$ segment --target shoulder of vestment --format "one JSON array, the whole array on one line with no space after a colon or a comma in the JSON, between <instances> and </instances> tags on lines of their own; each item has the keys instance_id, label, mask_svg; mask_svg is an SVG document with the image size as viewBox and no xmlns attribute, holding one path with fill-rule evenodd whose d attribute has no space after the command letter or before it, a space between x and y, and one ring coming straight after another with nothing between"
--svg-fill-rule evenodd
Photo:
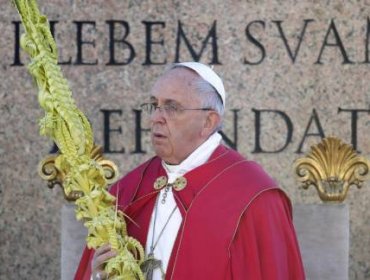
<instances>
[{"instance_id":1,"label":"shoulder of vestment","mask_svg":"<svg viewBox=\"0 0 370 280\"><path fill-rule=\"evenodd\" d=\"M225 147L226 153L218 159L216 158L215 160L220 162L222 168L218 170L218 176L221 181L231 182L238 186L242 187L248 185L250 188L252 184L258 189L262 189L274 187L278 186L275 181L265 170L260 164L256 162L251 160L247 160L246 158L236 151Z\"/></svg>"},{"instance_id":2,"label":"shoulder of vestment","mask_svg":"<svg viewBox=\"0 0 370 280\"><path fill-rule=\"evenodd\" d=\"M159 157L155 156L154 156L129 172L115 183L110 189L110 192L117 197L120 196L130 197L135 191L137 186L143 178L143 174L145 173L147 168L151 165L160 165L161 161Z\"/></svg>"}]
</instances>

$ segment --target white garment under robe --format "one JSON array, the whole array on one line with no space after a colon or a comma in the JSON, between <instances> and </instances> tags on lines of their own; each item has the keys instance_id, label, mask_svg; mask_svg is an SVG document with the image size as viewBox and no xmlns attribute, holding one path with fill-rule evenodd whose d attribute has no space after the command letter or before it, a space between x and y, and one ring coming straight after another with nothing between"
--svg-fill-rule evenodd
<instances>
[{"instance_id":1,"label":"white garment under robe","mask_svg":"<svg viewBox=\"0 0 370 280\"><path fill-rule=\"evenodd\" d=\"M173 195L172 188L168 190L166 199L164 204L161 202L166 189L164 187L159 194L157 205L154 209L152 215L149 227L145 251L147 255L150 251L150 248L152 244L154 219L155 215L155 209L158 211L156 221L154 243L157 242L158 236L163 228L175 206L177 208L168 223L154 250L154 257L162 261L162 266L165 272L166 272L171 253L182 221L182 217L180 211L177 206ZM162 165L166 171L168 178L168 183L172 183L179 177L206 162L214 151L219 145L222 138L219 133L214 133L201 145L182 162L178 165L169 165L162 161ZM160 268L154 270L153 275L153 280L162 280Z\"/></svg>"}]
</instances>

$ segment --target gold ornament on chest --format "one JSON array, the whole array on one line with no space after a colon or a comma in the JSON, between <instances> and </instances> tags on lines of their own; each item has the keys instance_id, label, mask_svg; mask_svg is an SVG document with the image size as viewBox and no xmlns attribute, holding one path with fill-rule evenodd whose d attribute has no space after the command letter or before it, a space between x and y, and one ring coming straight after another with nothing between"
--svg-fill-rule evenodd
<instances>
[{"instance_id":1,"label":"gold ornament on chest","mask_svg":"<svg viewBox=\"0 0 370 280\"><path fill-rule=\"evenodd\" d=\"M166 176L161 176L157 178L154 183L154 188L155 190L159 190L166 186L171 187L175 190L178 191L180 191L184 189L187 185L187 180L185 177L181 176L176 179L173 183L168 183L168 180Z\"/></svg>"}]
</instances>

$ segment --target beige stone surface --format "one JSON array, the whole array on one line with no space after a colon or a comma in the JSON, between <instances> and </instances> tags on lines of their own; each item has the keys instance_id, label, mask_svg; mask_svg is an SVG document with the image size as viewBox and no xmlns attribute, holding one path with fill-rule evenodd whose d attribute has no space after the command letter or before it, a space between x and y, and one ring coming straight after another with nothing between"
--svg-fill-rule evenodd
<instances>
[{"instance_id":1,"label":"beige stone surface","mask_svg":"<svg viewBox=\"0 0 370 280\"><path fill-rule=\"evenodd\" d=\"M344 204L299 204L294 207L294 223L299 243L307 280L321 279L332 280L349 280L349 244L350 240L349 235L349 216L348 205Z\"/></svg>"},{"instance_id":2,"label":"beige stone surface","mask_svg":"<svg viewBox=\"0 0 370 280\"><path fill-rule=\"evenodd\" d=\"M68 280L73 279L77 268L79 263L81 253L85 246L85 238L87 234L87 230L82 223L76 220L75 216L74 205L72 204L67 204L62 207L60 212L61 218L61 224L62 226L60 230L61 234L61 280Z\"/></svg>"},{"instance_id":3,"label":"beige stone surface","mask_svg":"<svg viewBox=\"0 0 370 280\"><path fill-rule=\"evenodd\" d=\"M238 150L247 157L260 162L290 196L294 204L319 202L314 189L304 191L298 187L292 168L293 161L302 155L296 153L309 121L313 109L315 109L325 134L338 136L347 142L351 142L351 115L347 112L338 113L338 108L370 110L369 63L365 63L367 21L370 14L370 1L283 1L279 0L245 1L151 1L137 0L121 1L55 0L49 1L39 0L41 8L50 20L59 21L56 27L56 37L61 59L76 61L76 26L72 21L92 21L96 23L95 29L88 26L83 28L83 39L89 41L95 40L95 45L83 45L83 56L86 61L98 61L97 65L65 65L61 67L69 81L78 105L87 115L94 127L96 143L103 144L103 115L101 109L122 110L122 115L112 115L111 128L121 128L123 133L112 133L111 148L118 150L125 147L125 154L110 154L109 158L115 161L123 174L152 155L148 135L143 133L143 148L148 154L130 154L135 146L133 109L139 106L153 82L163 69L163 65L142 65L145 60L145 27L142 21L164 21L166 27L154 29L153 41L164 39L164 46L153 45L152 60L170 63L175 60L178 21L182 22L185 33L197 52L212 25L216 20L219 64L214 69L223 77L228 95L224 132L233 140L233 115L230 109L240 109L238 123ZM44 115L37 103L36 89L25 67L12 65L14 61L14 22L19 18L9 1L0 0L0 28L2 32L0 43L0 169L0 279L60 279L60 210L64 202L60 189L49 190L37 174L37 164L51 150L52 142L38 134L38 120ZM351 189L347 201L350 213L350 279L370 279L370 213L368 209L370 198L370 182L366 182L361 190ZM284 111L291 119L294 129L291 141L285 150L279 153L255 153L255 114L251 109ZM106 64L109 60L109 37L108 20L125 20L131 28L127 39L135 48L136 56L129 65L111 66ZM273 150L283 146L285 142L286 127L279 115L263 114L260 141L264 149ZM357 128L357 145L363 156L370 158L370 113L358 113ZM343 57L338 47L325 46L321 58L322 64L316 64L332 19L352 64L343 64ZM294 54L304 21L313 19L307 26L295 63L290 58L275 22L280 20L291 50ZM250 26L250 33L264 45L266 56L260 65L244 65L244 59L259 61L262 51L246 37L246 26L254 21L261 21ZM208 64L212 59L211 44L208 44L200 60ZM180 51L180 61L192 60L191 56L182 41ZM128 55L130 51L117 44L116 55L119 60ZM303 152L307 152L310 145L319 141L319 137L308 137L303 146ZM327 44L336 44L332 29ZM313 123L309 132L317 133L317 127ZM123 37L123 33L118 28L116 38ZM26 62L26 56L22 53L22 62Z\"/></svg>"}]
</instances>

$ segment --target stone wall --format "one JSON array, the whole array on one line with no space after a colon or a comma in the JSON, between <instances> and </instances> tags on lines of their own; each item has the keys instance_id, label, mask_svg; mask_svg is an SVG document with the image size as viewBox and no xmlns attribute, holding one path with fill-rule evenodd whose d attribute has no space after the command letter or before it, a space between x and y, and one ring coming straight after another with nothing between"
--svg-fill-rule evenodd
<instances>
[{"instance_id":1,"label":"stone wall","mask_svg":"<svg viewBox=\"0 0 370 280\"><path fill-rule=\"evenodd\" d=\"M177 61L199 60L208 64L215 64L214 68L223 78L228 95L224 131L228 143L247 157L260 162L290 196L294 204L320 203L314 190L303 191L298 185L292 169L293 162L324 136L334 135L353 145L366 157L370 159L370 87L369 78L370 56L370 1L283 1L279 0L241 1L180 1L108 0L104 1L72 0L39 0L40 8L51 20L60 53L60 61L65 75L69 81L78 106L86 113L94 128L96 142L104 147L107 156L117 163L122 175L152 155L148 134L144 129L148 126L138 110L152 84L167 64ZM0 43L1 68L0 99L0 279L60 279L60 216L62 206L65 202L60 189L48 189L37 173L37 166L40 160L52 150L53 144L38 134L38 120L44 115L37 102L36 89L25 66L27 59L24 53L18 51L19 17L9 1L1 0L0 27L2 31ZM350 213L350 279L370 279L370 213L368 208L370 197L370 182L366 182L361 190L351 189L347 201Z\"/></svg>"}]
</instances>

